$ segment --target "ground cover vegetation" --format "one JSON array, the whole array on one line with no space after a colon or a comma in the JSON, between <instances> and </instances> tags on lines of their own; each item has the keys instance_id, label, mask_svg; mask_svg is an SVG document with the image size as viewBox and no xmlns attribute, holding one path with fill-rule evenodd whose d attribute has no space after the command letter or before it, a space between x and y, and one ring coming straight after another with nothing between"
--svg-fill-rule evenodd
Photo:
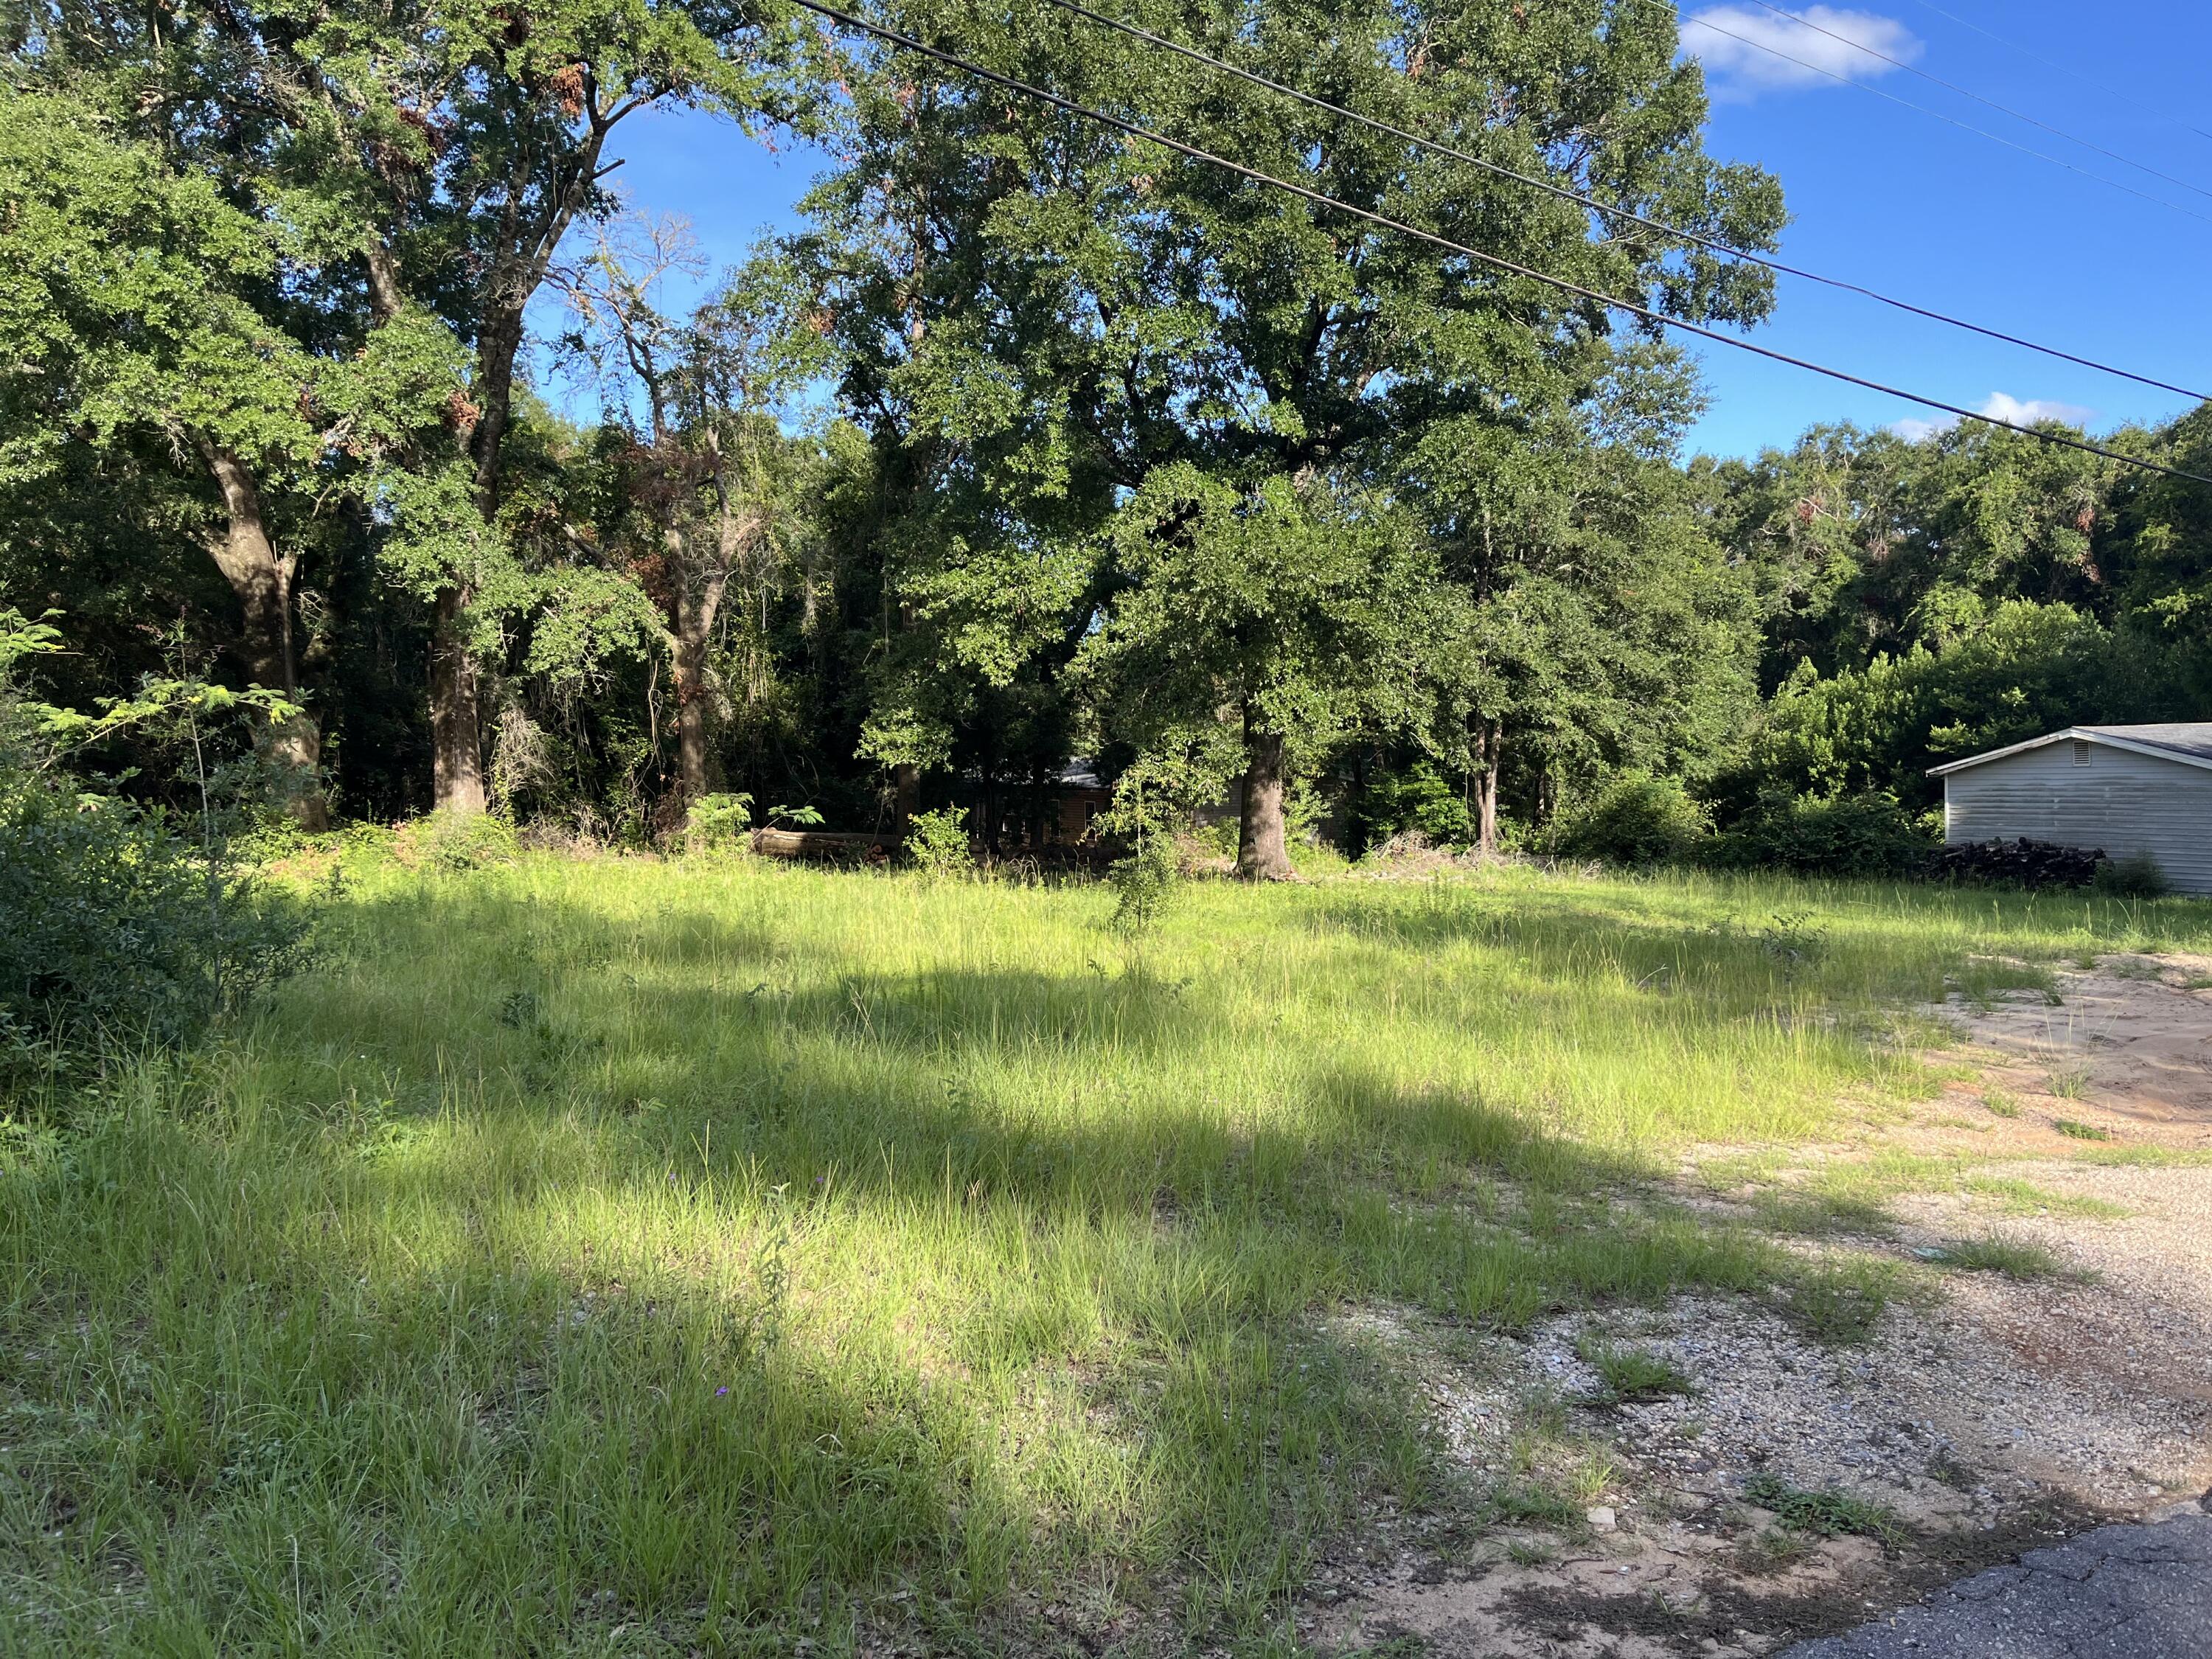
<instances>
[{"instance_id":1,"label":"ground cover vegetation","mask_svg":"<svg viewBox=\"0 0 2212 1659\"><path fill-rule=\"evenodd\" d=\"M1704 1287L1765 1299L1824 1341L1856 1341L1903 1282L1894 1264L1791 1249L1789 1217L1718 1223L1674 1182L1684 1148L1826 1137L1937 1086L1893 1029L1899 1008L1955 988L1992 995L2087 949L2205 945L2204 907L1720 877L1597 879L1511 869L1445 884L1330 881L1261 891L1208 884L1132 939L1106 887L811 871L721 856L583 861L532 853L461 869L390 833L356 836L291 874L324 908L320 961L184 1059L123 1068L10 1135L0 1196L0 1323L11 1358L0 1395L0 1622L24 1651L646 1651L848 1645L896 1629L945 1646L1054 1640L1039 1607L1079 1603L1082 1619L1264 1651L1317 1553L1379 1514L1456 1528L1573 1524L1584 1497L1533 1403L1527 1466L1480 1481L1444 1458L1405 1381L1343 1308L1397 1304L1474 1333ZM1910 1158L1796 1200L1865 1214L1899 1187L1968 1188L1971 1165ZM1614 1345L1604 1375L1624 1398L1680 1382ZM1965 1268L2033 1265L1962 1245Z\"/></svg>"}]
</instances>

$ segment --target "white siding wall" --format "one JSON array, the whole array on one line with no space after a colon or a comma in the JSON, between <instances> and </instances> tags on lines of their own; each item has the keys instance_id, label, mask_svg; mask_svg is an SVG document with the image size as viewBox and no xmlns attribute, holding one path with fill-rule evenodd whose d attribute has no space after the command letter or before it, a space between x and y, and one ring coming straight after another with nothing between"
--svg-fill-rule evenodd
<instances>
[{"instance_id":1,"label":"white siding wall","mask_svg":"<svg viewBox=\"0 0 2212 1659\"><path fill-rule=\"evenodd\" d=\"M2075 847L2100 848L2114 859L2148 851L2179 890L2212 893L2212 770L2090 743L2087 765L2075 764L2072 742L2063 741L1946 776L1946 839L1952 843L2026 837Z\"/></svg>"}]
</instances>

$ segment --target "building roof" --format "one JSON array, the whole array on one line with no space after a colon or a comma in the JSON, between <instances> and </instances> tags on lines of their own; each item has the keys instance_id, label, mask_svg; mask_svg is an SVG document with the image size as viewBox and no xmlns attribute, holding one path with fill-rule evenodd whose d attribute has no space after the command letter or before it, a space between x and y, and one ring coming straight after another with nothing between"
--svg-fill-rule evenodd
<instances>
[{"instance_id":1,"label":"building roof","mask_svg":"<svg viewBox=\"0 0 2212 1659\"><path fill-rule=\"evenodd\" d=\"M1929 775L1940 776L2062 741L2081 740L2212 769L2212 721L2154 724L2073 726L2041 737L1929 769Z\"/></svg>"}]
</instances>

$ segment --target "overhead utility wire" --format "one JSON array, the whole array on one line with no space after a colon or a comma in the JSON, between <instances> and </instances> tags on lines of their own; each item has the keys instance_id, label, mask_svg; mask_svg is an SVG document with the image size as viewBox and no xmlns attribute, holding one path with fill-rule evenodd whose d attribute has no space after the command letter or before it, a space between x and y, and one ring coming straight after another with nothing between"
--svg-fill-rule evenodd
<instances>
[{"instance_id":1,"label":"overhead utility wire","mask_svg":"<svg viewBox=\"0 0 2212 1659\"><path fill-rule=\"evenodd\" d=\"M1684 26L1703 28L1844 85L1853 87L2124 192L2210 224L2212 216L2197 211L1928 106L1786 52L1778 48L1694 15L1682 20Z\"/></svg>"},{"instance_id":2,"label":"overhead utility wire","mask_svg":"<svg viewBox=\"0 0 2212 1659\"><path fill-rule=\"evenodd\" d=\"M2203 403L2211 395L2159 380L1905 301L1859 284L1796 266L1601 200L1427 137L1401 125L1365 115L1131 23L1097 12L1077 0L1050 0L1050 3L1091 21L1314 108L1399 138L1429 151L1606 215L1765 269L1869 298L1904 312Z\"/></svg>"},{"instance_id":3,"label":"overhead utility wire","mask_svg":"<svg viewBox=\"0 0 2212 1659\"><path fill-rule=\"evenodd\" d=\"M2099 155L2211 199L2212 191L2161 171L2118 152L2113 151L1946 79L1767 0L1750 0L1766 11L1854 49L1937 86Z\"/></svg>"},{"instance_id":4,"label":"overhead utility wire","mask_svg":"<svg viewBox=\"0 0 2212 1659\"><path fill-rule=\"evenodd\" d=\"M972 62L957 54L815 0L793 0L794 3L830 21L939 62L962 73L1194 160L1477 261L1514 276L1525 277L1650 322L1916 404L2153 472L2212 486L2212 477L2185 471L2053 432L2025 426L1756 344L1512 261L1283 179Z\"/></svg>"},{"instance_id":5,"label":"overhead utility wire","mask_svg":"<svg viewBox=\"0 0 2212 1659\"><path fill-rule=\"evenodd\" d=\"M1923 8L2016 52L2047 67L2055 69L2115 97L2130 100L2135 94L2118 88L2107 81L2045 55L2025 45L1933 3L1933 0L1915 0ZM2203 138L2212 140L2212 132L2185 119L2168 114L2157 118L2191 132Z\"/></svg>"}]
</instances>

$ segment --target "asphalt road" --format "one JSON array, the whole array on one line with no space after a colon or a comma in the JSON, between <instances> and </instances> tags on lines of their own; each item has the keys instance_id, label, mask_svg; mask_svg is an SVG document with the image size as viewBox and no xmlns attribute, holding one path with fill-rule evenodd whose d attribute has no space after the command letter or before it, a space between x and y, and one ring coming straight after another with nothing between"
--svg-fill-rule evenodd
<instances>
[{"instance_id":1,"label":"asphalt road","mask_svg":"<svg viewBox=\"0 0 2212 1659\"><path fill-rule=\"evenodd\" d=\"M2154 1523L2108 1526L1948 1587L1927 1600L1844 1635L1798 1644L1785 1650L1779 1659L2212 1659L2212 1514L2198 1510Z\"/></svg>"}]
</instances>

